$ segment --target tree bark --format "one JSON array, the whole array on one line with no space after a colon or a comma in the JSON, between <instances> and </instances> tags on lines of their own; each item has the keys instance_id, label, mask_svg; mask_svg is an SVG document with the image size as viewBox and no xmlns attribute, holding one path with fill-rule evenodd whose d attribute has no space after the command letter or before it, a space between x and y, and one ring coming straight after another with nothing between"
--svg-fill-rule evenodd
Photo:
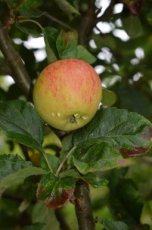
<instances>
[{"instance_id":1,"label":"tree bark","mask_svg":"<svg viewBox=\"0 0 152 230\"><path fill-rule=\"evenodd\" d=\"M23 62L17 51L15 49L13 43L8 34L8 32L6 28L4 27L0 27L0 49L2 52L9 66L12 73L12 76L14 80L25 95L28 96L30 89L31 84L31 80L26 70Z\"/></svg>"},{"instance_id":2,"label":"tree bark","mask_svg":"<svg viewBox=\"0 0 152 230\"><path fill-rule=\"evenodd\" d=\"M87 184L83 181L81 180L77 182L75 190L75 209L78 222L79 228L79 230L94 230L95 228L95 222L94 222L92 210L90 197L89 188Z\"/></svg>"}]
</instances>

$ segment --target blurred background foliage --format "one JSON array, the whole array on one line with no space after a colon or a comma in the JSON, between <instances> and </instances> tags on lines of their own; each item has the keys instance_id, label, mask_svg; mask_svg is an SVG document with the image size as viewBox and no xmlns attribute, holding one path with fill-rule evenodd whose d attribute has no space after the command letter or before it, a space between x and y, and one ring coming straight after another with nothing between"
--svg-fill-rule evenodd
<instances>
[{"instance_id":1,"label":"blurred background foliage","mask_svg":"<svg viewBox=\"0 0 152 230\"><path fill-rule=\"evenodd\" d=\"M29 75L33 82L42 69L48 62L48 57L52 58L52 52L59 59L76 55L80 58L86 57L101 77L104 90L103 104L105 107L114 106L136 112L144 116L152 121L152 6L151 0L95 0L54 0L50 1L34 0L0 0L0 27L6 26L15 48L18 52L24 62ZM91 188L92 205L97 222L96 229L106 229L111 230L110 224L102 221L103 219L120 220L128 224L130 230L145 230L152 229L152 163L151 152L145 156L137 159L133 159L130 166L105 173L102 176L110 182L99 189ZM31 177L26 179L24 185L8 190L6 194L0 200L0 229L5 230L36 230L41 229L45 230L54 229L59 229L59 225L57 219L61 217L57 210L54 212L44 206L41 202L36 203L35 198L35 193L36 189L34 185L35 178ZM22 89L14 82L12 73L2 53L0 53L0 100L5 100L23 98ZM0 133L0 154L14 154L18 153L21 157L24 157L22 148L17 144L7 140L4 133ZM77 229L77 223L74 213L74 208L72 204L68 204L61 211L72 230ZM56 146L60 147L59 140L55 139ZM63 221L63 229L67 229ZM63 45L60 47L61 42L65 47L62 51ZM115 229L127 229L121 227Z\"/></svg>"}]
</instances>

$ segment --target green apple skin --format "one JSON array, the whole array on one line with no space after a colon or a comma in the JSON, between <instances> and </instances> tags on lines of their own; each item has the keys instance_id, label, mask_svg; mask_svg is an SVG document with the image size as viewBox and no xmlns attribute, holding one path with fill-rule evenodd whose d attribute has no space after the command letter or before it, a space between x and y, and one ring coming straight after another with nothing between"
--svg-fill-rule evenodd
<instances>
[{"instance_id":1,"label":"green apple skin","mask_svg":"<svg viewBox=\"0 0 152 230\"><path fill-rule=\"evenodd\" d=\"M65 59L63 60L59 60L53 63L48 65L40 74L34 86L33 95L33 99L35 107L39 114L42 119L54 128L65 131L69 131L77 129L87 124L94 116L99 106L101 100L102 92L101 80L91 65L90 65L84 61L77 59Z\"/></svg>"}]
</instances>

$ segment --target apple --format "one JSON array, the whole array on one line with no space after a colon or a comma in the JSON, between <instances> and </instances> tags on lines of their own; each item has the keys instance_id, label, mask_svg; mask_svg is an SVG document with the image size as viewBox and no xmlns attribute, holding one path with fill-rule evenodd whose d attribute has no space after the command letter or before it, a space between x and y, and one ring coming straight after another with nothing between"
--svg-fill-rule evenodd
<instances>
[{"instance_id":1,"label":"apple","mask_svg":"<svg viewBox=\"0 0 152 230\"><path fill-rule=\"evenodd\" d=\"M34 86L33 95L33 101L36 109L43 120L53 127L57 129L65 131L69 131L77 129L87 124L94 116L99 106L101 100L102 92L101 80L95 71L92 66L84 61L77 59L65 59L63 60L59 60L45 67L43 71L40 74Z\"/></svg>"}]
</instances>

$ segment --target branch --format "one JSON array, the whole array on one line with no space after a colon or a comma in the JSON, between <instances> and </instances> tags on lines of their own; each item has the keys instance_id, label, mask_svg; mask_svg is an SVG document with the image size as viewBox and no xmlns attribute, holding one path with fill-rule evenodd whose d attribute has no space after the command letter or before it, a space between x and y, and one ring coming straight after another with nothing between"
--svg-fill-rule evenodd
<instances>
[{"instance_id":1,"label":"branch","mask_svg":"<svg viewBox=\"0 0 152 230\"><path fill-rule=\"evenodd\" d=\"M5 60L3 60L1 61L0 59L0 75L12 75L11 69L9 67Z\"/></svg>"},{"instance_id":2,"label":"branch","mask_svg":"<svg viewBox=\"0 0 152 230\"><path fill-rule=\"evenodd\" d=\"M69 25L58 19L46 12L44 14L45 18L46 17L52 21L64 27L69 30L72 30L72 26L71 28Z\"/></svg>"},{"instance_id":3,"label":"branch","mask_svg":"<svg viewBox=\"0 0 152 230\"><path fill-rule=\"evenodd\" d=\"M79 41L82 45L86 45L89 40L91 35L92 35L93 28L96 24L96 19L95 6L95 2L94 0L90 0L89 2L89 6L88 10L84 16L82 17L79 31Z\"/></svg>"},{"instance_id":4,"label":"branch","mask_svg":"<svg viewBox=\"0 0 152 230\"><path fill-rule=\"evenodd\" d=\"M21 58L15 49L13 45L12 41L9 36L8 33L7 29L3 27L0 27L0 48L12 72L12 76L14 79L14 80L25 95L28 96L30 90L31 82L30 78L26 70L23 62Z\"/></svg>"},{"instance_id":5,"label":"branch","mask_svg":"<svg viewBox=\"0 0 152 230\"><path fill-rule=\"evenodd\" d=\"M75 204L75 208L78 222L79 228L79 230L94 230L95 228L95 223L93 217L91 203L89 191L89 188L87 184L83 181L78 181L76 185L75 192L75 199L76 197Z\"/></svg>"},{"instance_id":6,"label":"branch","mask_svg":"<svg viewBox=\"0 0 152 230\"><path fill-rule=\"evenodd\" d=\"M65 221L64 217L61 211L61 208L57 209L55 209L55 215L60 225L60 229L63 230L70 230L71 229Z\"/></svg>"}]
</instances>

